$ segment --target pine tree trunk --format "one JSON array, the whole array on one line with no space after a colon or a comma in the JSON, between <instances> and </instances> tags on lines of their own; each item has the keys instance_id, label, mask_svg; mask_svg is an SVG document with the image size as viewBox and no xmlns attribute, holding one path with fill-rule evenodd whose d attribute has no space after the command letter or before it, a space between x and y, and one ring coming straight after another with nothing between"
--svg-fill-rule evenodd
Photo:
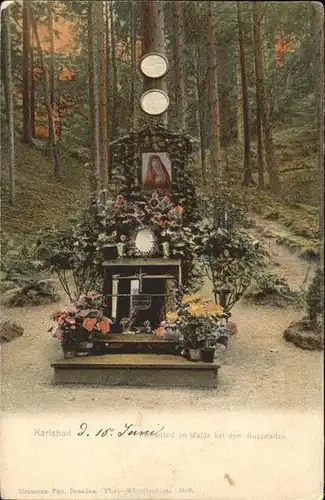
<instances>
[{"instance_id":1,"label":"pine tree trunk","mask_svg":"<svg viewBox=\"0 0 325 500\"><path fill-rule=\"evenodd\" d=\"M248 98L247 85L246 68L245 59L244 36L240 2L237 1L237 10L238 30L239 52L240 65L242 89L243 109L243 122L244 144L244 163L243 168L244 172L243 183L246 186L253 183L253 179L251 167L251 144L249 122L249 111Z\"/></svg>"},{"instance_id":2,"label":"pine tree trunk","mask_svg":"<svg viewBox=\"0 0 325 500\"><path fill-rule=\"evenodd\" d=\"M32 145L32 133L31 110L31 79L30 54L31 50L30 45L30 21L28 5L26 0L23 0L23 54L22 58L23 78L23 100L22 104L23 108L23 133L22 138L23 142Z\"/></svg>"},{"instance_id":3,"label":"pine tree trunk","mask_svg":"<svg viewBox=\"0 0 325 500\"><path fill-rule=\"evenodd\" d=\"M50 53L49 76L50 98L50 103L52 110L54 109L55 97L55 62L54 58L55 50L54 41L53 20L52 1L48 0L47 5L47 19L49 36L50 48Z\"/></svg>"},{"instance_id":4,"label":"pine tree trunk","mask_svg":"<svg viewBox=\"0 0 325 500\"><path fill-rule=\"evenodd\" d=\"M5 108L5 112L7 120L8 123L9 119L9 109L8 98L7 79L6 70L7 72L6 63L5 43L1 43L0 45L1 55L1 72L0 70L1 81L3 85L4 90ZM1 26L3 26L3 35L1 31L1 40L4 40L6 35L5 34L6 27L5 22L5 11L4 8L1 12Z\"/></svg>"},{"instance_id":5,"label":"pine tree trunk","mask_svg":"<svg viewBox=\"0 0 325 500\"><path fill-rule=\"evenodd\" d=\"M208 23L207 46L208 88L208 98L210 117L210 135L211 139L210 146L210 160L212 171L214 181L218 182L222 180L222 164L221 157L220 134L219 99L218 101L218 79L216 61L216 35L215 30L216 22L214 10L214 2L209 1L207 6L208 10Z\"/></svg>"},{"instance_id":6,"label":"pine tree trunk","mask_svg":"<svg viewBox=\"0 0 325 500\"><path fill-rule=\"evenodd\" d=\"M49 137L49 141L52 152L52 157L54 173L59 179L60 176L60 166L58 153L56 144L55 127L53 112L51 105L50 98L50 91L49 74L48 69L45 62L42 50L36 22L34 17L30 6L28 6L30 18L33 30L40 59L41 66L43 71L44 79L44 99L48 117Z\"/></svg>"},{"instance_id":7,"label":"pine tree trunk","mask_svg":"<svg viewBox=\"0 0 325 500\"><path fill-rule=\"evenodd\" d=\"M239 47L237 47L236 52L236 78L237 100L237 143L242 146L243 144L243 108L242 85L240 63Z\"/></svg>"},{"instance_id":8,"label":"pine tree trunk","mask_svg":"<svg viewBox=\"0 0 325 500\"><path fill-rule=\"evenodd\" d=\"M2 28L4 32L3 34L4 54L5 58L4 63L6 70L5 72L7 96L8 112L9 146L9 202L11 206L15 206L15 149L14 126L13 94L12 66L11 55L11 37L10 16L11 8L10 5L3 11L3 24Z\"/></svg>"},{"instance_id":9,"label":"pine tree trunk","mask_svg":"<svg viewBox=\"0 0 325 500\"><path fill-rule=\"evenodd\" d=\"M112 100L112 122L110 127L112 132L111 137L112 141L116 139L118 134L118 87L117 72L116 49L116 38L114 16L114 8L112 0L110 3L110 21L111 43L111 56L112 78L112 93L113 91Z\"/></svg>"},{"instance_id":10,"label":"pine tree trunk","mask_svg":"<svg viewBox=\"0 0 325 500\"><path fill-rule=\"evenodd\" d=\"M108 160L109 156L108 145L108 135L107 112L107 100L106 77L107 69L106 64L105 31L104 10L104 5L102 1L95 2L96 22L98 31L99 53L100 73L99 71L100 89L100 122L99 120L100 138L101 164L101 184L104 189L108 189Z\"/></svg>"},{"instance_id":11,"label":"pine tree trunk","mask_svg":"<svg viewBox=\"0 0 325 500\"><path fill-rule=\"evenodd\" d=\"M142 55L152 52L156 52L165 56L164 16L163 2L156 0L143 0L142 4L143 14L143 34ZM144 78L144 89L147 90L154 88L162 90L166 92L167 88L166 79L165 77L155 81L149 78ZM167 111L158 117L162 124L167 125L168 123Z\"/></svg>"},{"instance_id":12,"label":"pine tree trunk","mask_svg":"<svg viewBox=\"0 0 325 500\"><path fill-rule=\"evenodd\" d=\"M205 111L204 86L201 82L200 59L200 49L198 46L196 49L196 76L198 103L199 125L200 150L201 162L202 179L204 184L206 183L206 162L205 139L205 131L204 127L205 121Z\"/></svg>"},{"instance_id":13,"label":"pine tree trunk","mask_svg":"<svg viewBox=\"0 0 325 500\"><path fill-rule=\"evenodd\" d=\"M35 91L34 70L34 45L32 29L31 27L31 33L30 38L31 42L30 51L30 76L31 80L30 87L30 105L31 127L31 133L32 137L35 137L36 133L35 128Z\"/></svg>"},{"instance_id":14,"label":"pine tree trunk","mask_svg":"<svg viewBox=\"0 0 325 500\"><path fill-rule=\"evenodd\" d=\"M174 59L176 91L176 114L177 126L180 131L185 131L186 127L186 111L185 92L184 69L184 51L183 34L184 30L182 8L180 0L174 0L174 20L175 24L174 37L175 42L174 51Z\"/></svg>"},{"instance_id":15,"label":"pine tree trunk","mask_svg":"<svg viewBox=\"0 0 325 500\"><path fill-rule=\"evenodd\" d=\"M130 40L131 46L131 72L132 70L131 78L130 101L131 106L132 120L132 130L135 131L137 127L136 99L136 75L137 71L136 58L136 6L134 0L131 0L130 4L131 6Z\"/></svg>"},{"instance_id":16,"label":"pine tree trunk","mask_svg":"<svg viewBox=\"0 0 325 500\"><path fill-rule=\"evenodd\" d=\"M111 77L111 63L110 50L111 46L110 23L110 17L109 6L108 2L105 2L105 22L106 44L106 66L107 68L106 75L107 109L107 113L108 135L108 141L111 142L112 138L111 115L112 103L111 80L110 75ZM111 164L111 157L108 163Z\"/></svg>"},{"instance_id":17,"label":"pine tree trunk","mask_svg":"<svg viewBox=\"0 0 325 500\"><path fill-rule=\"evenodd\" d=\"M273 139L272 128L273 112L273 108L272 97L269 89L266 89L265 108L264 112L265 116L264 133L265 155L267 168L269 175L269 179L270 187L272 191L276 196L280 195L280 183L278 173L278 169L275 158L274 146Z\"/></svg>"},{"instance_id":18,"label":"pine tree trunk","mask_svg":"<svg viewBox=\"0 0 325 500\"><path fill-rule=\"evenodd\" d=\"M89 74L90 100L90 112L92 135L92 160L94 177L91 180L92 188L97 189L97 196L99 199L101 188L101 174L100 151L99 115L99 98L98 85L99 81L98 40L97 27L95 21L95 5L93 0L88 0L88 52Z\"/></svg>"},{"instance_id":19,"label":"pine tree trunk","mask_svg":"<svg viewBox=\"0 0 325 500\"><path fill-rule=\"evenodd\" d=\"M261 13L260 6L256 1L252 5L252 12L254 44L256 92L256 117L257 127L256 125L257 133L257 158L258 180L258 187L263 190L265 186L264 177L264 150L262 125L261 102L264 91L264 71L262 47L261 26Z\"/></svg>"}]
</instances>

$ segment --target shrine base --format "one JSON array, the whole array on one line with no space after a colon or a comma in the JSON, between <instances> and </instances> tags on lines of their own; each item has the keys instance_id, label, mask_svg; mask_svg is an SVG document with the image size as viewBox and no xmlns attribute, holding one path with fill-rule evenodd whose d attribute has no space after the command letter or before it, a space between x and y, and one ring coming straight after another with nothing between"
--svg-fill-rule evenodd
<instances>
[{"instance_id":1,"label":"shrine base","mask_svg":"<svg viewBox=\"0 0 325 500\"><path fill-rule=\"evenodd\" d=\"M109 354L98 356L91 356L84 358L65 359L56 361L51 365L54 369L54 379L55 383L82 384L99 384L109 386L145 386L168 387L176 386L195 387L217 387L219 363L190 362L179 356L160 354Z\"/></svg>"}]
</instances>

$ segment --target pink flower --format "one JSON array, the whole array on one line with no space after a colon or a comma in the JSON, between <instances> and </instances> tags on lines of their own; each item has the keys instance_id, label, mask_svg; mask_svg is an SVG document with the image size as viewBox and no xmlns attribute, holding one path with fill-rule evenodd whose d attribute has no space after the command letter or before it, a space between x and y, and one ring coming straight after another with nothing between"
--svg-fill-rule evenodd
<instances>
[{"instance_id":1,"label":"pink flower","mask_svg":"<svg viewBox=\"0 0 325 500\"><path fill-rule=\"evenodd\" d=\"M125 198L124 197L123 195L118 195L116 199L116 201L120 203L121 202L123 202Z\"/></svg>"},{"instance_id":2,"label":"pink flower","mask_svg":"<svg viewBox=\"0 0 325 500\"><path fill-rule=\"evenodd\" d=\"M52 336L55 338L60 339L58 340L62 340L64 339L64 335L63 332L59 326L55 329L55 330Z\"/></svg>"}]
</instances>

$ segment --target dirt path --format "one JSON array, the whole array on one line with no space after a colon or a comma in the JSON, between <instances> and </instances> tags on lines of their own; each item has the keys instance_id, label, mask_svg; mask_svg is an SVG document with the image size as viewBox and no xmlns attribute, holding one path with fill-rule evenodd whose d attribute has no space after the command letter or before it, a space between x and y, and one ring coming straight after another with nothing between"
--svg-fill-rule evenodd
<instances>
[{"instance_id":1,"label":"dirt path","mask_svg":"<svg viewBox=\"0 0 325 500\"><path fill-rule=\"evenodd\" d=\"M157 409L173 410L177 400L177 411L192 409L212 409L229 410L259 408L318 410L322 409L322 375L323 353L305 351L285 342L282 337L283 332L290 322L301 318L302 313L298 311L261 306L254 306L238 303L233 311L233 319L238 325L239 333L231 338L228 350L220 354L221 366L218 389L205 390L178 388L169 389L86 386L54 386L50 363L61 356L60 344L46 332L52 323L49 317L56 305L35 307L3 311L6 317L24 325L25 331L23 337L2 346L2 410L17 412L24 411L69 411L87 409ZM274 270L285 277L291 286L300 286L306 274L309 264L293 255L285 247L280 247L272 240L267 240L272 258L280 264Z\"/></svg>"}]
</instances>

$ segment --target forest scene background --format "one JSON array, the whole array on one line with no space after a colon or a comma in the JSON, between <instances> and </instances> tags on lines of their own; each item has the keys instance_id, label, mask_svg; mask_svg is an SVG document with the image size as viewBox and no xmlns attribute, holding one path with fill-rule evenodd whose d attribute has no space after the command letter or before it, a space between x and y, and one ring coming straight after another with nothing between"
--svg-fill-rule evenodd
<instances>
[{"instance_id":1,"label":"forest scene background","mask_svg":"<svg viewBox=\"0 0 325 500\"><path fill-rule=\"evenodd\" d=\"M25 280L18 278L39 265L32 259L38 232L51 227L69 229L72 218L85 208L91 192L110 189L111 142L151 123L139 107L139 99L145 87L138 65L142 55L153 49L166 55L170 68L164 83L171 105L161 121L171 130L181 131L192 137L195 146L189 167L196 181L196 189L204 196L223 183L231 200L259 223L257 230L260 236L288 248L300 258L315 262L321 255L323 159L323 98L324 86L323 63L324 18L321 4L314 2L143 2L31 1L13 2L10 8L2 11L1 39L2 225L2 290Z\"/></svg>"}]
</instances>

